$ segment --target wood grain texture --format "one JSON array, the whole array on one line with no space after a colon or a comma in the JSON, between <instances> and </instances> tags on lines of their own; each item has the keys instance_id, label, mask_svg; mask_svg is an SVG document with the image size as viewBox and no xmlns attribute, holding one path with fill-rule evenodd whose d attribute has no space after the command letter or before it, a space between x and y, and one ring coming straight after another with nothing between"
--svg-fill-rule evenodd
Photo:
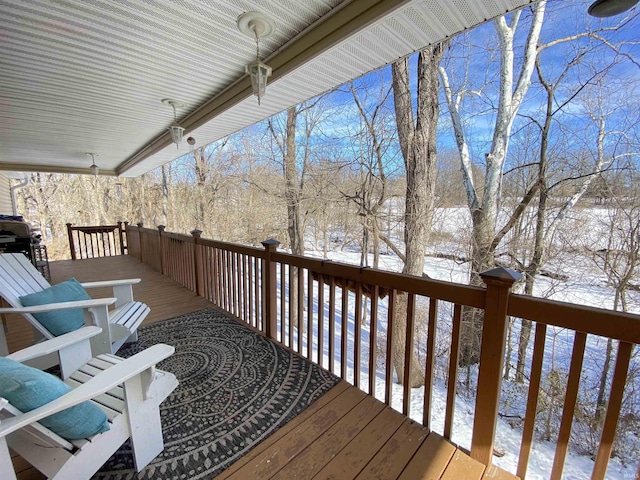
<instances>
[{"instance_id":1,"label":"wood grain texture","mask_svg":"<svg viewBox=\"0 0 640 480\"><path fill-rule=\"evenodd\" d=\"M233 479L268 479L281 472L282 478L290 478L285 473L294 471L302 478L377 479L406 478L431 459L442 459L443 453L455 448L429 431L343 381L286 425L217 477L222 480ZM161 321L205 308L213 308L213 304L132 257L123 256L51 263L52 283L57 283L73 276L82 282L131 278L142 278L141 282L133 286L135 298L149 305L152 310L142 325ZM8 316L8 334L10 349L14 351L30 344L33 338L31 329L21 317ZM463 452L457 451L451 458L462 464L457 466L450 462L446 473L451 478L479 478L477 463L472 462ZM229 290L220 285L211 285L212 295L232 301ZM28 466L19 477L28 480L45 478ZM215 269L228 268L228 263L219 252L215 252ZM90 291L95 298L111 295L111 288L97 289ZM254 290L255 314L259 316L262 306ZM499 469L494 469L484 475L508 475ZM256 262L249 274L259 275L259 266ZM342 339L334 339L334 349L342 348ZM511 476L490 476L486 478L514 478ZM431 445L438 446L436 451L428 450ZM452 477L456 473L472 475ZM391 390L390 381L384 390Z\"/></svg>"}]
</instances>

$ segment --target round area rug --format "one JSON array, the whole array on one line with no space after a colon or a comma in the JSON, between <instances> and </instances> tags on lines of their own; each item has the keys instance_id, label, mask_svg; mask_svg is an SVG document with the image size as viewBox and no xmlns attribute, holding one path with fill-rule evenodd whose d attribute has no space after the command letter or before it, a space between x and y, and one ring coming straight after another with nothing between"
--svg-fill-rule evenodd
<instances>
[{"instance_id":1,"label":"round area rug","mask_svg":"<svg viewBox=\"0 0 640 480\"><path fill-rule=\"evenodd\" d=\"M255 446L293 418L339 382L339 378L268 340L264 337L214 309L207 309L139 329L139 342L125 345L117 354L126 358L156 343L166 343L175 346L175 354L159 364L158 368L174 373L180 382L177 388L160 406L165 450L139 473L135 472L130 447L128 442L109 460L93 478L118 480L141 479L191 479L212 478L236 461Z\"/></svg>"}]
</instances>

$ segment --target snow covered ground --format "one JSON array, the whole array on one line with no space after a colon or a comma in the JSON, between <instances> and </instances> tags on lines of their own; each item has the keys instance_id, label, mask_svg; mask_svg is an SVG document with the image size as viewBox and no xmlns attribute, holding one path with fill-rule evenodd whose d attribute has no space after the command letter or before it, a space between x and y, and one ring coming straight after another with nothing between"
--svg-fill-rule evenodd
<instances>
[{"instance_id":1,"label":"snow covered ground","mask_svg":"<svg viewBox=\"0 0 640 480\"><path fill-rule=\"evenodd\" d=\"M536 295L568 302L611 308L613 299L613 289L607 286L604 277L577 254L566 254L564 263L548 267L560 269L570 277L566 283L542 277L536 283ZM522 435L521 422L499 418L495 449L505 452L503 457L494 457L494 463L515 474ZM452 441L466 448L470 448L475 404L475 395L460 385L456 401ZM549 327L547 337L547 350L543 372L547 373L553 368L567 372L573 341L573 332ZM439 215L441 229L449 234L450 241L434 245L431 250L465 255L460 241L466 236L464 224L467 220L465 209L449 209ZM443 433L447 394L445 380L447 359L438 357L432 399L431 429L439 433ZM526 478L549 478L555 452L555 442L543 442L534 437L534 444ZM435 279L463 283L468 280L468 264L459 264L450 260L425 257L425 272ZM385 364L386 319L387 299L379 301L377 338L378 346L375 396L384 402ZM599 371L606 345L606 339L589 336L581 381L583 385L591 384ZM526 390L511 382L505 382L500 412L524 416L526 401ZM574 452L570 447L563 474L565 479L581 479L590 477L593 466L591 458ZM626 458L625 465L617 458L612 458L609 464L607 478L623 480L635 478L638 458ZM451 326L451 309L445 304L440 307L437 340L438 348L446 349ZM361 389L368 391L369 322L362 326L361 359ZM354 319L353 315L354 297L351 293L348 323L348 381L353 382ZM411 390L410 417L422 423L423 415L424 388L416 388ZM356 251L332 251L327 255L331 260L359 265L360 253ZM401 271L401 261L394 255L382 255L380 268L392 271ZM392 407L402 412L403 389L401 385L393 384ZM325 312L323 366L329 365L328 339L328 311L325 303ZM574 240L597 243L602 236L596 227L587 230L591 238ZM423 331L416 344L423 360L426 335ZM335 372L341 371L340 347L335 345ZM336 313L336 335L340 338L340 308ZM640 447L638 435L631 435L624 439ZM517 342L519 326L515 323L512 344ZM632 293L631 305L640 305L636 293ZM323 252L307 251L306 255L321 257ZM317 319L317 302L314 306L313 318ZM317 346L317 329L316 325L313 345ZM341 300L338 288L336 305L340 305ZM512 362L515 366L516 345L512 357ZM598 216L592 212L587 212L590 219ZM478 372L472 372L471 386ZM313 357L317 359L318 352L314 350ZM463 371L457 381L463 381ZM326 286L325 300L329 293Z\"/></svg>"}]
</instances>

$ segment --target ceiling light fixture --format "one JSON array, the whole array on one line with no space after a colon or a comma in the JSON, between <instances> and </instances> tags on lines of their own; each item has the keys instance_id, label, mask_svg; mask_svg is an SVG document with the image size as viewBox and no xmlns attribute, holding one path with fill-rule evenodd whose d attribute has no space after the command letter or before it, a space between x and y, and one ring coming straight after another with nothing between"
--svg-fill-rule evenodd
<instances>
[{"instance_id":1,"label":"ceiling light fixture","mask_svg":"<svg viewBox=\"0 0 640 480\"><path fill-rule=\"evenodd\" d=\"M173 108L174 118L174 122L168 129L170 132L172 140L178 148L183 136L184 131L185 129L178 124L177 120L177 116L176 109L181 108L185 106L184 104L172 99L166 98L161 100L162 103L169 105Z\"/></svg>"},{"instance_id":2,"label":"ceiling light fixture","mask_svg":"<svg viewBox=\"0 0 640 480\"><path fill-rule=\"evenodd\" d=\"M256 42L256 60L245 66L245 72L250 75L253 93L258 99L258 103L260 106L261 99L266 93L267 78L272 75L272 68L260 61L260 40L269 37L275 30L275 22L261 12L254 11L250 11L239 16L237 22L238 29L243 33L254 38Z\"/></svg>"},{"instance_id":3,"label":"ceiling light fixture","mask_svg":"<svg viewBox=\"0 0 640 480\"><path fill-rule=\"evenodd\" d=\"M603 18L618 15L628 10L638 3L639 0L596 0L588 9L589 14L596 17Z\"/></svg>"},{"instance_id":4,"label":"ceiling light fixture","mask_svg":"<svg viewBox=\"0 0 640 480\"><path fill-rule=\"evenodd\" d=\"M193 152L196 141L194 137L190 136L191 137L188 137L186 141L189 146L190 153L191 152Z\"/></svg>"},{"instance_id":5,"label":"ceiling light fixture","mask_svg":"<svg viewBox=\"0 0 640 480\"><path fill-rule=\"evenodd\" d=\"M97 176L99 172L99 168L96 164L95 161L95 157L100 155L96 153L85 153L86 155L90 155L92 160L92 164L89 168L91 173L93 176Z\"/></svg>"}]
</instances>

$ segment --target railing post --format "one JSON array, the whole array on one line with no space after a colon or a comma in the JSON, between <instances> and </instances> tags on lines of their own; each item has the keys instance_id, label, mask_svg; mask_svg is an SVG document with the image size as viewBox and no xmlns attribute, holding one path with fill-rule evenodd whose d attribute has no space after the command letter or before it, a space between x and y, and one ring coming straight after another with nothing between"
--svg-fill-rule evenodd
<instances>
[{"instance_id":1,"label":"railing post","mask_svg":"<svg viewBox=\"0 0 640 480\"><path fill-rule=\"evenodd\" d=\"M271 256L276 250L280 242L274 239L269 239L261 242L266 250L265 261L262 274L263 274L263 303L265 316L262 318L265 323L266 336L273 339L277 339L277 278L276 263L272 261Z\"/></svg>"},{"instance_id":2,"label":"railing post","mask_svg":"<svg viewBox=\"0 0 640 480\"><path fill-rule=\"evenodd\" d=\"M471 451L471 457L487 466L491 465L503 373L507 327L507 306L511 288L514 282L520 278L521 274L512 270L499 267L480 274L481 278L487 286L486 291L485 312L483 324L478 382Z\"/></svg>"},{"instance_id":3,"label":"railing post","mask_svg":"<svg viewBox=\"0 0 640 480\"><path fill-rule=\"evenodd\" d=\"M118 234L120 245L120 255L124 255L125 247L123 237L123 224L122 220L117 222L118 228Z\"/></svg>"},{"instance_id":4,"label":"railing post","mask_svg":"<svg viewBox=\"0 0 640 480\"><path fill-rule=\"evenodd\" d=\"M165 273L165 248L163 234L166 228L164 225L160 225L156 228L158 228L159 236L159 244L160 266L160 273L164 275Z\"/></svg>"},{"instance_id":5,"label":"railing post","mask_svg":"<svg viewBox=\"0 0 640 480\"><path fill-rule=\"evenodd\" d=\"M73 236L72 229L72 223L66 223L69 242L71 257L72 260L76 260L76 254Z\"/></svg>"},{"instance_id":6,"label":"railing post","mask_svg":"<svg viewBox=\"0 0 640 480\"><path fill-rule=\"evenodd\" d=\"M144 263L143 250L143 246L141 230L144 226L143 222L139 222L137 223L138 231L139 247L139 251L140 259L141 263Z\"/></svg>"},{"instance_id":7,"label":"railing post","mask_svg":"<svg viewBox=\"0 0 640 480\"><path fill-rule=\"evenodd\" d=\"M190 232L194 239L194 265L195 287L195 291L199 296L204 297L204 276L202 256L202 251L198 242L201 237L202 231L198 229L195 229Z\"/></svg>"},{"instance_id":8,"label":"railing post","mask_svg":"<svg viewBox=\"0 0 640 480\"><path fill-rule=\"evenodd\" d=\"M124 241L123 248L127 250L127 254L129 254L129 242L128 233L127 229L129 225L129 221L124 221L123 224L123 239ZM124 251L123 249L123 253L124 255Z\"/></svg>"}]
</instances>

